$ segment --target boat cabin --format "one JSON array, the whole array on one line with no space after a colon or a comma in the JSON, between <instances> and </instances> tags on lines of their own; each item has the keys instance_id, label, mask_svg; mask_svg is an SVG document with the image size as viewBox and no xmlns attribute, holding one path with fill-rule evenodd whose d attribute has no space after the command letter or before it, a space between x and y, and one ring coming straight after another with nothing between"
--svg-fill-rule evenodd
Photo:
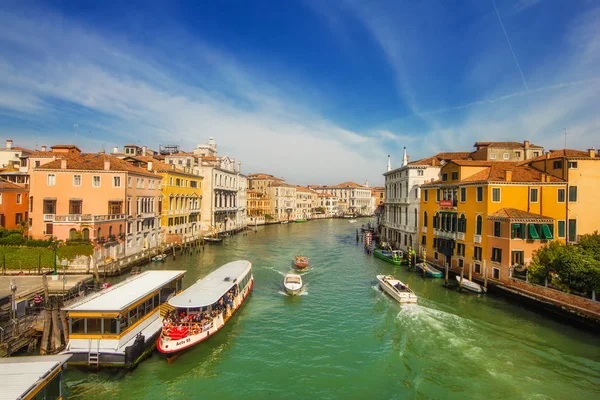
<instances>
[{"instance_id":1,"label":"boat cabin","mask_svg":"<svg viewBox=\"0 0 600 400\"><path fill-rule=\"evenodd\" d=\"M134 354L138 353L141 348L145 348L149 338L154 337L161 331L161 307L163 316L167 311L165 308L167 300L181 292L184 271L147 271L131 277L120 283L87 297L64 309L68 317L69 341L66 352L74 355L70 363L95 366L102 365L121 365L130 366ZM126 349L135 344L136 350L129 350L129 356L125 357ZM145 339L143 344L136 340L139 333Z\"/></svg>"},{"instance_id":2,"label":"boat cabin","mask_svg":"<svg viewBox=\"0 0 600 400\"><path fill-rule=\"evenodd\" d=\"M36 400L40 399L51 400L55 400L62 399L62 372L67 366L70 355L54 355L50 356L30 356L3 358L0 359L0 382L2 382L2 392L0 396L1 399L28 399Z\"/></svg>"}]
</instances>

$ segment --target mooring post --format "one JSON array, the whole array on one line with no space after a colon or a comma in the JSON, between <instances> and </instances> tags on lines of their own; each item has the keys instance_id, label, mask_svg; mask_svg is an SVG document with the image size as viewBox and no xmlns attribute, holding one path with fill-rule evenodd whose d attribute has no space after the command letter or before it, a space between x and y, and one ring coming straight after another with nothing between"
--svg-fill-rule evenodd
<instances>
[{"instance_id":1,"label":"mooring post","mask_svg":"<svg viewBox=\"0 0 600 400\"><path fill-rule=\"evenodd\" d=\"M460 270L460 277L459 286L459 290L462 291L463 284L464 268L461 267Z\"/></svg>"},{"instance_id":2,"label":"mooring post","mask_svg":"<svg viewBox=\"0 0 600 400\"><path fill-rule=\"evenodd\" d=\"M448 286L449 282L449 272L448 263L445 263L445 285Z\"/></svg>"}]
</instances>

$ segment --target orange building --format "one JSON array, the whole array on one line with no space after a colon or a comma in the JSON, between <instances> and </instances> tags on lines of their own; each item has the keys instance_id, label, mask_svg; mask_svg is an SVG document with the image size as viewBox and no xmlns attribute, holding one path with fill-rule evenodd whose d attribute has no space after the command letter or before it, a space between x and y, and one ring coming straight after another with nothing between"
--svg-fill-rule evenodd
<instances>
[{"instance_id":1,"label":"orange building","mask_svg":"<svg viewBox=\"0 0 600 400\"><path fill-rule=\"evenodd\" d=\"M0 226L6 229L18 229L21 225L22 222L26 222L28 218L28 187L25 185L18 185L3 179L0 179Z\"/></svg>"},{"instance_id":2,"label":"orange building","mask_svg":"<svg viewBox=\"0 0 600 400\"><path fill-rule=\"evenodd\" d=\"M262 192L258 190L247 190L247 217L264 217L265 214L269 214L271 206L271 202L269 198Z\"/></svg>"}]
</instances>

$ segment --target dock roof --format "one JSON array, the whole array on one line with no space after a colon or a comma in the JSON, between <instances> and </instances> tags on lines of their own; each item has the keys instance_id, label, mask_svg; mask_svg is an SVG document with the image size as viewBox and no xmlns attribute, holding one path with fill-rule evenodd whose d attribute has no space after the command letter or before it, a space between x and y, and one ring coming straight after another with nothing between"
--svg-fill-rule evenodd
<instances>
[{"instance_id":1,"label":"dock roof","mask_svg":"<svg viewBox=\"0 0 600 400\"><path fill-rule=\"evenodd\" d=\"M22 399L27 397L51 375L57 370L61 368L63 364L67 362L71 355L55 355L51 356L28 356L4 358L0 358L0 381L2 381L2 389L0 392L0 400L17 399Z\"/></svg>"},{"instance_id":2,"label":"dock roof","mask_svg":"<svg viewBox=\"0 0 600 400\"><path fill-rule=\"evenodd\" d=\"M204 277L178 295L169 300L169 304L174 307L181 308L192 308L209 306L217 302L237 281L246 270L250 269L252 264L246 260L238 260L224 265Z\"/></svg>"},{"instance_id":3,"label":"dock roof","mask_svg":"<svg viewBox=\"0 0 600 400\"><path fill-rule=\"evenodd\" d=\"M120 311L128 307L169 282L183 275L187 271L177 270L167 270L165 271L147 271L129 278L122 282L95 294L88 296L68 307L64 308L65 311L91 312L108 311Z\"/></svg>"}]
</instances>

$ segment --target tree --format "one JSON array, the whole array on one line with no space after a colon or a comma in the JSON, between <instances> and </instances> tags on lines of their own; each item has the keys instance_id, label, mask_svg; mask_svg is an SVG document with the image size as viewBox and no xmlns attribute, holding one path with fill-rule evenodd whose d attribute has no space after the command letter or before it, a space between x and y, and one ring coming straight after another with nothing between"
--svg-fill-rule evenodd
<instances>
[{"instance_id":1,"label":"tree","mask_svg":"<svg viewBox=\"0 0 600 400\"><path fill-rule=\"evenodd\" d=\"M551 274L556 272L554 269L554 262L559 255L564 245L557 241L553 241L545 245L536 251L534 252L531 263L528 268L529 272L529 278L532 282L540 284L545 284L547 278L551 280Z\"/></svg>"},{"instance_id":2,"label":"tree","mask_svg":"<svg viewBox=\"0 0 600 400\"><path fill-rule=\"evenodd\" d=\"M326 212L325 208L323 207L318 207L315 209L316 213L323 214Z\"/></svg>"},{"instance_id":3,"label":"tree","mask_svg":"<svg viewBox=\"0 0 600 400\"><path fill-rule=\"evenodd\" d=\"M591 234L582 235L579 241L579 245L586 253L592 257L597 261L600 261L600 232L596 231Z\"/></svg>"}]
</instances>

